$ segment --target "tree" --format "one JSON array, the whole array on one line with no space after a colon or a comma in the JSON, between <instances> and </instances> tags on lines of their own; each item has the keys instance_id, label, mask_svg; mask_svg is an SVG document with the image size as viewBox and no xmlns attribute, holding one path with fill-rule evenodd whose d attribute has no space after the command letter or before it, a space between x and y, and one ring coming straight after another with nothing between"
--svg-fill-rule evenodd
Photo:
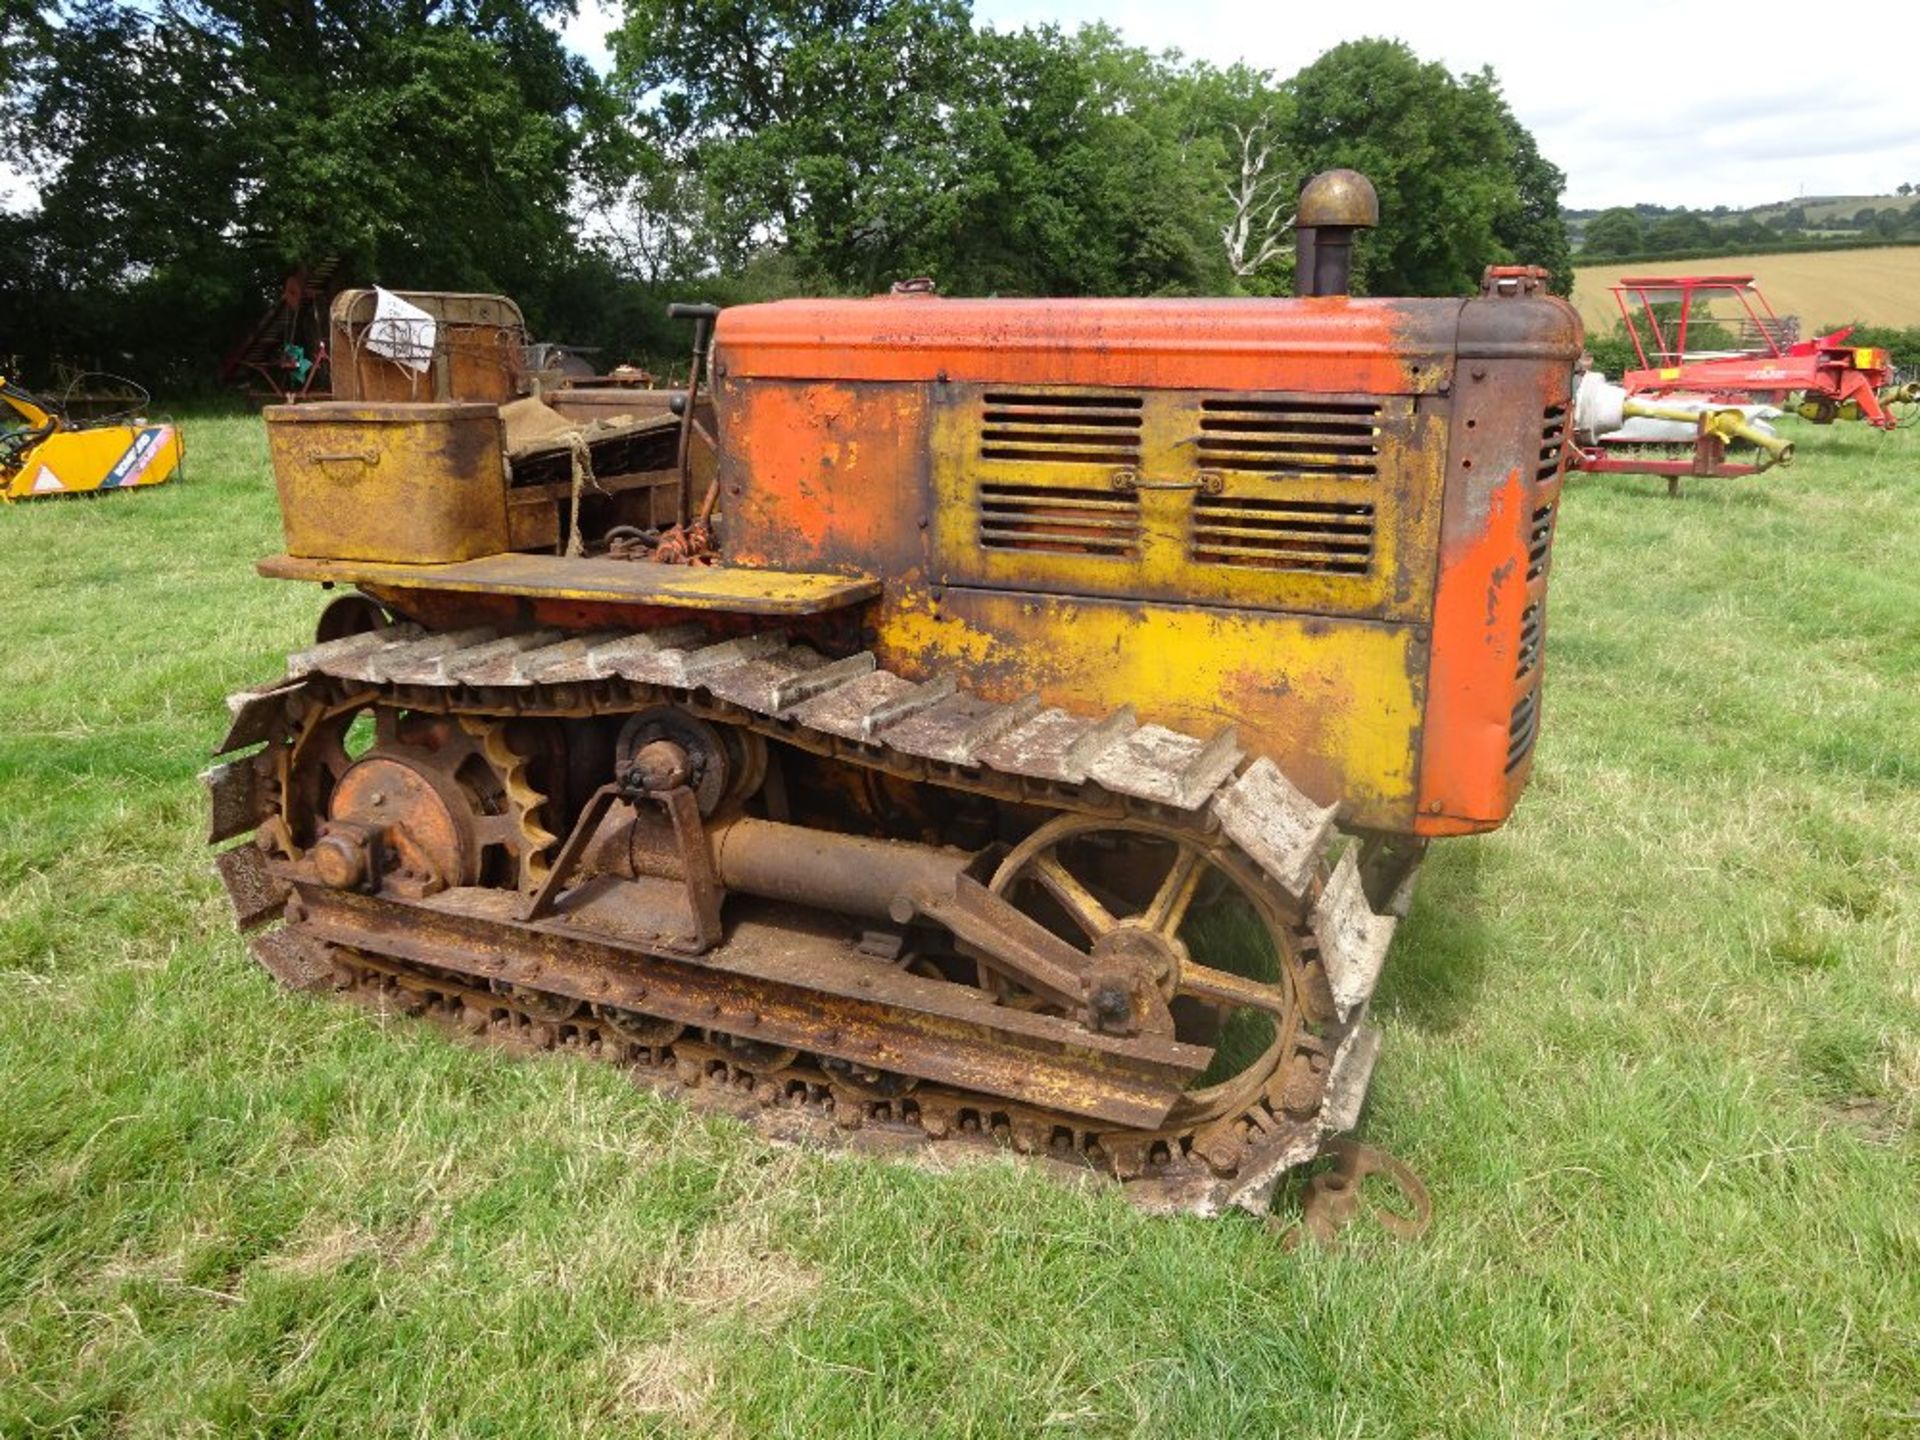
<instances>
[{"instance_id":1,"label":"tree","mask_svg":"<svg viewBox=\"0 0 1920 1440\"><path fill-rule=\"evenodd\" d=\"M1685 211L1676 211L1657 222L1646 235L1646 247L1650 252L1668 254L1711 246L1714 238L1713 227L1699 215Z\"/></svg>"},{"instance_id":2,"label":"tree","mask_svg":"<svg viewBox=\"0 0 1920 1440\"><path fill-rule=\"evenodd\" d=\"M738 269L768 250L787 254L812 286L873 290L902 275L932 274L948 292L1129 293L1220 287L1227 277L1216 253L1218 144L1196 166L1184 130L1183 72L1093 26L1070 37L1052 29L976 33L958 0L632 0L615 39L616 83L668 165L698 179L698 195L680 193L679 233L704 236L716 270ZM640 215L634 229L662 222Z\"/></svg>"},{"instance_id":3,"label":"tree","mask_svg":"<svg viewBox=\"0 0 1920 1440\"><path fill-rule=\"evenodd\" d=\"M1223 101L1213 84L1220 72L1188 72L1119 41L1110 29L1094 26L1067 37L1052 28L980 35L979 90L956 114L954 149L965 184L963 204L942 206L945 227L929 229L931 252L957 289L1046 295L1220 293L1230 282L1218 234L1226 153L1217 129L1197 118Z\"/></svg>"},{"instance_id":4,"label":"tree","mask_svg":"<svg viewBox=\"0 0 1920 1440\"><path fill-rule=\"evenodd\" d=\"M31 50L7 106L12 157L35 175L42 203L33 221L48 271L35 279L41 295L56 297L40 331L47 342L82 353L105 348L99 313L115 342L172 354L215 354L292 265L339 256L343 274L399 285L509 290L537 299L541 277L572 251L567 201L588 71L566 55L546 21L566 0L178 0L151 8L105 0L80 0Z\"/></svg>"},{"instance_id":5,"label":"tree","mask_svg":"<svg viewBox=\"0 0 1920 1440\"><path fill-rule=\"evenodd\" d=\"M1645 241L1641 221L1637 213L1630 207L1615 207L1604 211L1588 223L1585 232L1584 253L1592 257L1621 256L1639 253L1644 249Z\"/></svg>"},{"instance_id":6,"label":"tree","mask_svg":"<svg viewBox=\"0 0 1920 1440\"><path fill-rule=\"evenodd\" d=\"M30 47L43 37L45 5L39 0L0 0L0 94L10 89Z\"/></svg>"},{"instance_id":7,"label":"tree","mask_svg":"<svg viewBox=\"0 0 1920 1440\"><path fill-rule=\"evenodd\" d=\"M1381 225L1356 248L1356 287L1364 292L1420 295L1464 293L1477 288L1483 266L1507 254L1497 231L1503 211L1519 216L1511 143L1495 93L1488 85L1459 81L1439 64L1422 62L1402 42L1373 39L1341 43L1292 78L1285 87L1296 108L1286 138L1303 173L1343 164L1367 173L1380 195Z\"/></svg>"},{"instance_id":8,"label":"tree","mask_svg":"<svg viewBox=\"0 0 1920 1440\"><path fill-rule=\"evenodd\" d=\"M859 274L897 240L895 212L928 190L959 182L944 142L952 104L970 89L973 33L961 0L631 0L612 40L616 84L632 105L633 119L669 164L701 178L706 190L694 225L705 231L721 265L737 266L763 244L785 245L834 276Z\"/></svg>"},{"instance_id":9,"label":"tree","mask_svg":"<svg viewBox=\"0 0 1920 1440\"><path fill-rule=\"evenodd\" d=\"M1221 231L1229 268L1237 279L1249 277L1286 252L1282 236L1291 224L1291 216L1282 219L1292 197L1286 183L1288 177L1279 169L1274 156L1274 144L1264 117L1250 126L1232 126L1239 154L1238 172L1225 187L1233 215Z\"/></svg>"}]
</instances>

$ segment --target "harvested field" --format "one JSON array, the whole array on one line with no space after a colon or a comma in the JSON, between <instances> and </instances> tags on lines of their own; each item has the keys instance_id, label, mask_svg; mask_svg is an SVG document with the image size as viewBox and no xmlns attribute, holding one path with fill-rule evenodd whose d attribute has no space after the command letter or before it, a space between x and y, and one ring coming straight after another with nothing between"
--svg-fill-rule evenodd
<instances>
[{"instance_id":1,"label":"harvested field","mask_svg":"<svg viewBox=\"0 0 1920 1440\"><path fill-rule=\"evenodd\" d=\"M1624 275L1753 274L1778 315L1801 316L1803 336L1851 321L1894 327L1920 326L1920 245L1790 254L1734 256L1676 262L1615 262L1578 268L1573 299L1588 327L1609 333L1618 322L1618 312L1607 289Z\"/></svg>"}]
</instances>

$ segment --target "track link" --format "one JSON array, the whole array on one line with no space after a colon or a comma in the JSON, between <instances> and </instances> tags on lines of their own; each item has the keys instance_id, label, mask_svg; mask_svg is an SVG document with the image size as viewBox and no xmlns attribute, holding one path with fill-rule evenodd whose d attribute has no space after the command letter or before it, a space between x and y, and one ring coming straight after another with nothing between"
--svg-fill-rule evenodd
<instances>
[{"instance_id":1,"label":"track link","mask_svg":"<svg viewBox=\"0 0 1920 1440\"><path fill-rule=\"evenodd\" d=\"M620 1065L649 1085L742 1114L785 1138L859 1137L902 1146L998 1145L1119 1180L1130 1199L1154 1211L1265 1210L1278 1179L1356 1121L1379 1042L1364 1018L1396 921L1369 908L1352 844L1342 846L1331 807L1315 806L1266 758L1248 758L1231 730L1203 739L1139 722L1130 710L1086 717L1024 699L1001 705L965 693L947 676L916 682L879 668L871 653L831 659L775 630L715 641L693 625L573 636L561 632L431 631L407 623L319 644L290 658L287 678L230 697L231 727L209 772L213 844L254 833L215 859L243 931L293 917L254 940L254 953L269 970L296 988L326 988L435 1019L466 1035L519 1048L570 1050ZM1254 877L1295 943L1303 1022L1279 1063L1210 1112L1155 1132L1091 1128L1087 1119L923 1083L906 1096L877 1097L833 1061L768 1054L714 1033L683 1032L658 1045L636 1044L582 1005L560 1022L570 997L500 993L485 977L326 944L303 931L287 880L272 862L294 850L285 810L300 803L293 779L303 740L323 717L374 704L473 720L624 714L663 704L852 766L1049 811L1142 823L1191 837ZM523 800L534 802L514 755L491 756Z\"/></svg>"}]
</instances>

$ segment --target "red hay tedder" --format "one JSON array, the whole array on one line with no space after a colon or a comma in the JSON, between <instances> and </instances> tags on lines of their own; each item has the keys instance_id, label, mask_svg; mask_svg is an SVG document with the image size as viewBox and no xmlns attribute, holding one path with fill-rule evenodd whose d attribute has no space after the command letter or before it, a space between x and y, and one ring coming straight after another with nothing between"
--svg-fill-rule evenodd
<instances>
[{"instance_id":1,"label":"red hay tedder","mask_svg":"<svg viewBox=\"0 0 1920 1440\"><path fill-rule=\"evenodd\" d=\"M1750 275L1627 277L1610 288L1642 366L1622 377L1625 390L1636 396L1688 395L1723 404L1761 402L1792 406L1801 417L1822 425L1837 420L1863 420L1883 430L1896 425L1888 406L1920 399L1920 384L1896 385L1890 353L1882 348L1846 344L1852 326L1807 340L1795 339L1797 326L1776 316Z\"/></svg>"}]
</instances>

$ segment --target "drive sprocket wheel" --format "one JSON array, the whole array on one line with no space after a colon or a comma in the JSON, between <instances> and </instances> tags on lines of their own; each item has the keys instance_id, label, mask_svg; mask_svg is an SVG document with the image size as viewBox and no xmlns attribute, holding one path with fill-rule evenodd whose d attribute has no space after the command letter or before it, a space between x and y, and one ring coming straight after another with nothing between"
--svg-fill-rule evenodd
<instances>
[{"instance_id":1,"label":"drive sprocket wheel","mask_svg":"<svg viewBox=\"0 0 1920 1440\"><path fill-rule=\"evenodd\" d=\"M275 848L293 860L306 857L338 823L392 824L396 808L401 829L410 815L423 843L409 848L440 863L427 865L440 885L490 884L532 893L544 878L556 838L541 821L546 797L532 782L529 766L535 750L515 738L514 721L416 712L376 703L362 696L314 711L290 749L282 766L278 816L263 833Z\"/></svg>"}]
</instances>

